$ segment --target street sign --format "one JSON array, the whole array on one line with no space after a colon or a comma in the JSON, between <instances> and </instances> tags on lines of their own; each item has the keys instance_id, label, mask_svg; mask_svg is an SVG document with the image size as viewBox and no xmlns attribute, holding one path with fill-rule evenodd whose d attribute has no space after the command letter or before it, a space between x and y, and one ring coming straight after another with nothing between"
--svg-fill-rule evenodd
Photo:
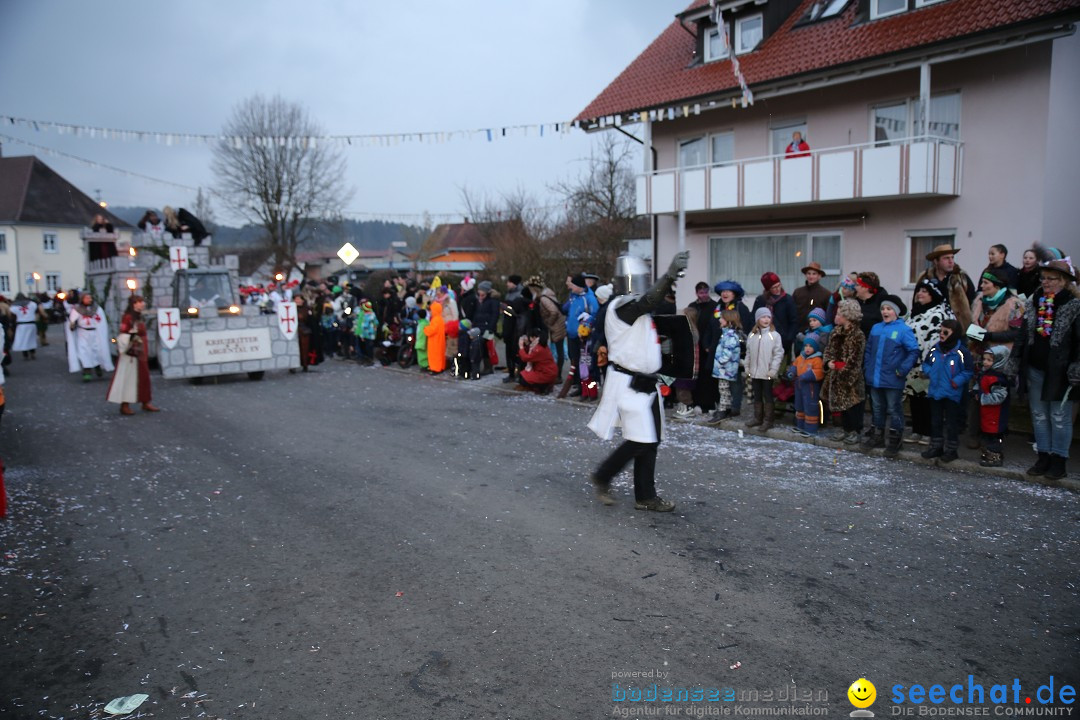
<instances>
[{"instance_id":1,"label":"street sign","mask_svg":"<svg viewBox=\"0 0 1080 720\"><path fill-rule=\"evenodd\" d=\"M339 250L337 254L339 258L343 260L347 265L351 265L358 257L359 253L351 243L346 242Z\"/></svg>"}]
</instances>

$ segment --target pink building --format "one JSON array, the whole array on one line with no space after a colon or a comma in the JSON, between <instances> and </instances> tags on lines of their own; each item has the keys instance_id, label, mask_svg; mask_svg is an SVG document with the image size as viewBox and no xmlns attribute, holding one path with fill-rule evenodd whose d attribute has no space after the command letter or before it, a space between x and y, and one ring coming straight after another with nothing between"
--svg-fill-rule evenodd
<instances>
[{"instance_id":1,"label":"pink building","mask_svg":"<svg viewBox=\"0 0 1080 720\"><path fill-rule=\"evenodd\" d=\"M989 246L1000 243L1010 248L1009 262L1019 267L1023 250L1038 241L1079 254L1074 191L1080 186L1080 44L1073 25L1080 16L1080 0L696 0L577 117L589 131L641 126L645 166L637 181L637 211L653 218L656 267L663 268L680 245L691 251L690 280L738 279L752 296L762 291L758 278L765 269L777 272L789 290L803 284L799 269L813 259L825 268L832 288L840 271L874 270L888 290L907 298L931 248L947 242L961 249L956 261L972 276L986 265ZM784 153L796 131L809 143L810 153ZM692 300L693 282L680 287L680 304Z\"/></svg>"}]
</instances>

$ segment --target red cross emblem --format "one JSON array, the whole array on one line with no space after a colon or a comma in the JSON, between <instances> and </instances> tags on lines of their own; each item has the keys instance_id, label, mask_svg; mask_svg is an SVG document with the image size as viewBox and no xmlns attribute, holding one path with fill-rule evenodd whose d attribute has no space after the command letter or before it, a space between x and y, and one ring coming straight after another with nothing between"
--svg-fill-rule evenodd
<instances>
[{"instance_id":1,"label":"red cross emblem","mask_svg":"<svg viewBox=\"0 0 1080 720\"><path fill-rule=\"evenodd\" d=\"M165 313L166 321L159 324L163 327L168 329L168 338L165 339L169 342L174 341L173 328L178 327L178 322L174 321L172 317L172 310L166 310Z\"/></svg>"},{"instance_id":2,"label":"red cross emblem","mask_svg":"<svg viewBox=\"0 0 1080 720\"><path fill-rule=\"evenodd\" d=\"M179 270L186 269L188 265L186 250L185 248L178 246L172 248L170 252L170 262L173 266L175 270Z\"/></svg>"},{"instance_id":3,"label":"red cross emblem","mask_svg":"<svg viewBox=\"0 0 1080 720\"><path fill-rule=\"evenodd\" d=\"M295 307L291 305L284 307L284 311L281 316L281 321L286 324L286 333L291 334L293 331L293 324L296 320Z\"/></svg>"}]
</instances>

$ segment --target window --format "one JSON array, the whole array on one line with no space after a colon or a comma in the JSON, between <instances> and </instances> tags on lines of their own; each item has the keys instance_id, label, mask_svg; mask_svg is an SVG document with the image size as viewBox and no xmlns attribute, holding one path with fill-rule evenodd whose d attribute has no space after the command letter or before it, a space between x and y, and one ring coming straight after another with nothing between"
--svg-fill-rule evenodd
<instances>
[{"instance_id":1,"label":"window","mask_svg":"<svg viewBox=\"0 0 1080 720\"><path fill-rule=\"evenodd\" d=\"M734 159L734 133L731 131L711 135L711 150L712 154L710 160L711 164L731 163Z\"/></svg>"},{"instance_id":2,"label":"window","mask_svg":"<svg viewBox=\"0 0 1080 720\"><path fill-rule=\"evenodd\" d=\"M6 238L6 233L0 233L0 253L7 253Z\"/></svg>"},{"instance_id":3,"label":"window","mask_svg":"<svg viewBox=\"0 0 1080 720\"><path fill-rule=\"evenodd\" d=\"M932 264L925 259L927 254L931 252L935 247L945 244L952 245L955 239L955 231L949 230L935 230L933 231L917 231L909 232L907 236L908 248L908 266L907 281L909 285L913 285L918 277Z\"/></svg>"},{"instance_id":4,"label":"window","mask_svg":"<svg viewBox=\"0 0 1080 720\"><path fill-rule=\"evenodd\" d=\"M875 19L900 13L908 10L908 0L870 0L871 6L871 19Z\"/></svg>"},{"instance_id":5,"label":"window","mask_svg":"<svg viewBox=\"0 0 1080 720\"><path fill-rule=\"evenodd\" d=\"M943 0L915 0L915 7L921 7L929 5L935 4Z\"/></svg>"},{"instance_id":6,"label":"window","mask_svg":"<svg viewBox=\"0 0 1080 720\"><path fill-rule=\"evenodd\" d=\"M793 133L797 131L801 133L803 139L809 143L807 136L807 123L803 120L797 121L789 121L784 123L771 126L770 131L770 154L775 155L783 155L787 147L791 142Z\"/></svg>"},{"instance_id":7,"label":"window","mask_svg":"<svg viewBox=\"0 0 1080 720\"><path fill-rule=\"evenodd\" d=\"M56 233L44 233L43 238L43 252L48 253L58 253L58 241Z\"/></svg>"},{"instance_id":8,"label":"window","mask_svg":"<svg viewBox=\"0 0 1080 720\"><path fill-rule=\"evenodd\" d=\"M684 168L702 166L706 164L707 160L706 156L707 148L705 136L679 141L679 167Z\"/></svg>"},{"instance_id":9,"label":"window","mask_svg":"<svg viewBox=\"0 0 1080 720\"><path fill-rule=\"evenodd\" d=\"M770 270L778 274L785 289L789 292L802 285L804 280L800 270L811 261L817 261L830 278L835 278L840 274L842 234L835 232L732 237L714 237L710 239L710 276L730 278L738 282L752 294L761 287L760 278L763 272Z\"/></svg>"},{"instance_id":10,"label":"window","mask_svg":"<svg viewBox=\"0 0 1080 720\"><path fill-rule=\"evenodd\" d=\"M7 273L0 273L0 293L10 293L11 291L10 275Z\"/></svg>"},{"instance_id":11,"label":"window","mask_svg":"<svg viewBox=\"0 0 1080 720\"><path fill-rule=\"evenodd\" d=\"M704 43L704 58L705 62L709 62L728 58L729 54L729 49L721 27L716 27L706 31Z\"/></svg>"},{"instance_id":12,"label":"window","mask_svg":"<svg viewBox=\"0 0 1080 720\"><path fill-rule=\"evenodd\" d=\"M60 273L46 273L45 278L46 292L51 294L61 291Z\"/></svg>"},{"instance_id":13,"label":"window","mask_svg":"<svg viewBox=\"0 0 1080 720\"><path fill-rule=\"evenodd\" d=\"M833 17L842 11L847 4L849 0L831 0L818 17L823 18Z\"/></svg>"},{"instance_id":14,"label":"window","mask_svg":"<svg viewBox=\"0 0 1080 720\"><path fill-rule=\"evenodd\" d=\"M735 41L736 53L741 54L754 50L763 39L763 19L761 14L737 20L735 24L735 33L736 37Z\"/></svg>"},{"instance_id":15,"label":"window","mask_svg":"<svg viewBox=\"0 0 1080 720\"><path fill-rule=\"evenodd\" d=\"M872 108L872 129L875 145L889 145L920 134L921 100L912 99ZM959 92L931 96L930 109L927 131L930 136L960 141L961 96Z\"/></svg>"}]
</instances>

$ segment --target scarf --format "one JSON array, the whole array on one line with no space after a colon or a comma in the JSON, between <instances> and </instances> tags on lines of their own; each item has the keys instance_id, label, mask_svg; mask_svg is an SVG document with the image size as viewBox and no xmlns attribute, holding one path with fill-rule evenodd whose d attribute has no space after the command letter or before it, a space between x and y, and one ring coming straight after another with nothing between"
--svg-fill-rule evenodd
<instances>
[{"instance_id":1,"label":"scarf","mask_svg":"<svg viewBox=\"0 0 1080 720\"><path fill-rule=\"evenodd\" d=\"M766 305L769 309L771 313L775 316L774 307L779 300L786 296L786 292L782 292L778 295L774 295L770 294L766 296Z\"/></svg>"},{"instance_id":2,"label":"scarf","mask_svg":"<svg viewBox=\"0 0 1080 720\"><path fill-rule=\"evenodd\" d=\"M996 310L1008 296L1008 291L1006 287L1001 287L998 292L991 296L983 295L982 302L984 306L991 310Z\"/></svg>"}]
</instances>

